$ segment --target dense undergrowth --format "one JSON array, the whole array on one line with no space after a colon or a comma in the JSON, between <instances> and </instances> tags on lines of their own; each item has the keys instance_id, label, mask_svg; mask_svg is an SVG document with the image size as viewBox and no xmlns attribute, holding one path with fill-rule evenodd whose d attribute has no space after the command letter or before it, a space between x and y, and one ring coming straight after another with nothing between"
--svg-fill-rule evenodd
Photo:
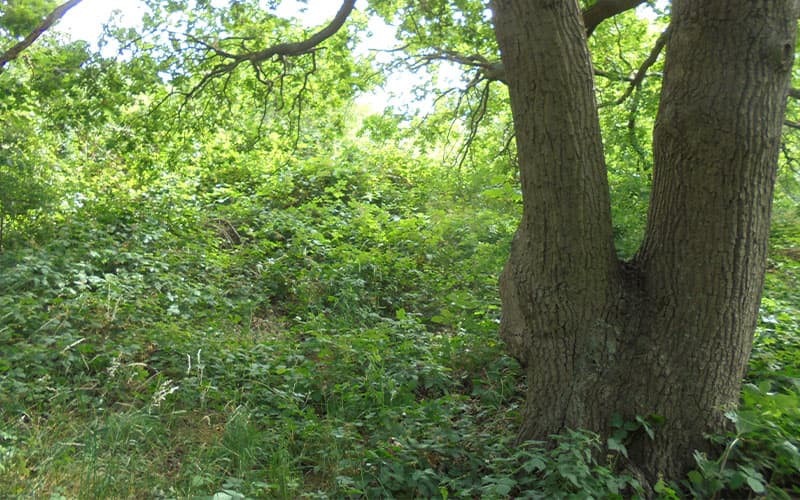
<instances>
[{"instance_id":1,"label":"dense undergrowth","mask_svg":"<svg viewBox=\"0 0 800 500\"><path fill-rule=\"evenodd\" d=\"M785 137L765 292L748 375L729 435L708 437L719 444L717 456L696 455L697 468L680 481L643 485L626 468L625 436L638 432L657 432L646 418L613 422L618 431L605 443L591 433L573 429L548 450L538 443L515 444L523 392L519 366L505 354L497 335L500 308L496 284L518 221L520 202L507 92L502 86L483 87L465 71L465 93L439 93L435 111L423 120L410 110L373 115L355 105L355 97L392 77L352 50L367 18L353 19L352 33L330 38L323 49L267 72L266 65L213 82L196 96L193 89L218 62L200 57L210 46L147 38L146 31L212 29L198 40L243 41L272 32L281 41L302 39L308 30L265 11L262 2L237 2L216 11L209 2L154 2L141 31L111 27L103 37L126 48L114 59L96 53L84 42L41 41L5 70L0 85L0 421L0 498L68 499L145 498L488 498L800 498L800 218L794 137ZM616 244L621 257L633 255L642 237L653 162L649 144L661 81L648 76L622 104L599 107L608 164ZM648 55L660 30L631 12L598 29L590 40L598 69L598 102L612 103L631 91L629 76ZM421 42L466 53L496 54L482 2L418 2L423 14L430 4L453 10L453 27ZM0 16L0 37L10 46L28 33L20 16ZM437 11L436 22L414 22L402 58L420 47L419 30L444 26ZM49 2L16 2L34 27ZM180 11L192 12L183 27L170 26ZM662 73L660 60L648 72Z\"/></svg>"},{"instance_id":2,"label":"dense undergrowth","mask_svg":"<svg viewBox=\"0 0 800 500\"><path fill-rule=\"evenodd\" d=\"M490 187L457 194L447 171L395 151L375 156L353 148L330 157L314 157L277 166L265 161L172 173L141 186L119 174L91 192L72 193L60 207L31 217L8 230L0 270L0 496L48 498L497 498L606 498L642 494L641 484L624 473L624 439L615 442L620 453L600 462L592 452L602 444L590 433L574 431L550 451L535 444L513 446L521 401L519 367L505 355L495 333L500 312L495 283L517 221L513 183L500 180ZM800 274L797 212L790 205L780 212L773 232L770 271L748 378L732 436L715 436L724 451L719 457L697 456L698 467L681 484L656 484L656 496L791 496L800 494ZM642 423L620 423L621 437Z\"/></svg>"}]
</instances>

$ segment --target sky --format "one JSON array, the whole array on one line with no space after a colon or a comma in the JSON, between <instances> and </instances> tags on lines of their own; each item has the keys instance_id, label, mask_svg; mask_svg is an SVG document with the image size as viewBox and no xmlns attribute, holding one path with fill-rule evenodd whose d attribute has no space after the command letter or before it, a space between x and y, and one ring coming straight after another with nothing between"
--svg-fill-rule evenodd
<instances>
[{"instance_id":1,"label":"sky","mask_svg":"<svg viewBox=\"0 0 800 500\"><path fill-rule=\"evenodd\" d=\"M119 11L122 26L137 27L144 11L143 3L138 0L84 0L66 14L55 29L67 33L74 39L82 39L94 44L100 36L103 24L107 21L114 11ZM433 100L429 103L414 103L410 91L411 87L419 77L409 73L399 73L391 78L384 89L375 91L359 97L356 102L381 112L389 101L395 104L408 104L411 108L424 109L433 105ZM276 12L281 17L296 17L305 27L323 26L333 18L341 5L339 1L323 0L311 0L305 3L294 0L282 0ZM391 28L375 18L369 26L374 35L364 43L358 50L389 49L395 46ZM363 8L365 1L361 0L357 3L356 8ZM227 0L216 0L214 4L225 5ZM454 72L449 78L455 82L459 77ZM107 55L112 56L115 49L109 46Z\"/></svg>"},{"instance_id":2,"label":"sky","mask_svg":"<svg viewBox=\"0 0 800 500\"><path fill-rule=\"evenodd\" d=\"M59 31L67 32L74 38L93 42L98 39L102 31L102 24L108 20L114 10L120 10L125 26L135 26L140 18L143 10L142 4L137 0L83 0L80 4L68 11L56 27Z\"/></svg>"},{"instance_id":3,"label":"sky","mask_svg":"<svg viewBox=\"0 0 800 500\"><path fill-rule=\"evenodd\" d=\"M74 38L87 40L91 42L98 38L102 30L102 25L116 9L120 11L125 25L130 26L136 26L144 9L142 1L137 0L84 0L68 12L58 25L58 29L72 34ZM328 0L312 0L309 6L295 0L282 0L277 10L278 15L298 17L305 26L320 25L333 17L339 7L339 3ZM213 3L220 6L229 3L223 0L218 0Z\"/></svg>"},{"instance_id":4,"label":"sky","mask_svg":"<svg viewBox=\"0 0 800 500\"><path fill-rule=\"evenodd\" d=\"M138 25L144 10L143 2L139 0L84 0L68 12L56 27L60 31L68 33L75 39L82 39L95 44L102 31L102 26L117 9L122 25L133 27ZM415 100L411 92L412 86L424 77L407 72L399 71L392 74L384 88L358 97L357 102L376 111L382 111L389 102L396 107L403 107L412 112L427 112L433 109L434 95L426 101L419 102ZM296 17L305 27L323 26L333 18L341 4L338 0L309 0L305 2L294 0L281 0L276 13L284 17ZM356 50L391 49L396 45L391 28L378 19L372 19L369 28L373 34L371 38L364 41ZM459 86L460 71L457 67L444 65L438 76L439 81L448 86ZM637 11L641 17L651 18L653 14L649 9L639 8ZM364 8L367 0L357 0L356 8ZM114 46L108 46L106 56L112 56L115 50ZM226 5L230 0L213 0L216 5ZM666 0L658 0L657 4L663 9Z\"/></svg>"}]
</instances>

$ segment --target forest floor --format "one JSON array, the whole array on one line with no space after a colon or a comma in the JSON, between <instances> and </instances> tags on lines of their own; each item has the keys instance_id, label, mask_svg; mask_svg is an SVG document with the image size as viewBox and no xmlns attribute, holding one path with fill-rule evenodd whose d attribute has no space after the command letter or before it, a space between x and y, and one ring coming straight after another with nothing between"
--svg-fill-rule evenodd
<instances>
[{"instance_id":1,"label":"forest floor","mask_svg":"<svg viewBox=\"0 0 800 500\"><path fill-rule=\"evenodd\" d=\"M574 431L553 450L513 446L522 396L519 366L504 353L496 333L499 314L496 281L516 225L516 209L496 191L471 199L432 195L430 180L404 170L379 172L315 165L312 173L301 167L283 173L280 183L247 173L236 181L165 179L161 185L102 196L60 212L28 238L10 232L0 266L0 498L505 498L527 492L534 498L632 495L638 483L617 469L618 460L598 462L590 450L601 445L591 433ZM697 457L698 467L681 483L656 485L659 497L730 495L800 496L800 221L788 211L774 224L766 288L750 366L733 435L715 437L724 453L719 457Z\"/></svg>"}]
</instances>

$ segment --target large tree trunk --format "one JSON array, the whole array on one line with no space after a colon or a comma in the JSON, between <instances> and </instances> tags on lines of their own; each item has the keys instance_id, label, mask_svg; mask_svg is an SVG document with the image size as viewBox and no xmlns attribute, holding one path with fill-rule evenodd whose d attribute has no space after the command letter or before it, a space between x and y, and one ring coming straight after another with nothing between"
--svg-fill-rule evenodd
<instances>
[{"instance_id":1,"label":"large tree trunk","mask_svg":"<svg viewBox=\"0 0 800 500\"><path fill-rule=\"evenodd\" d=\"M617 262L613 245L607 182L593 88L591 64L577 1L496 0L495 27L504 62L514 116L524 202L523 217L501 280L503 311L501 335L525 368L529 390L520 438L544 439L567 428L589 428L607 436L615 413L628 420L657 414L665 419L654 440L639 435L628 445L634 461L649 477L677 477L692 465L692 451L707 448L704 433L720 431L725 425L724 412L736 405L749 354L763 280L773 184L793 52L798 7L796 1L675 0L659 114L654 133L654 183L645 242L633 262Z\"/></svg>"}]
</instances>

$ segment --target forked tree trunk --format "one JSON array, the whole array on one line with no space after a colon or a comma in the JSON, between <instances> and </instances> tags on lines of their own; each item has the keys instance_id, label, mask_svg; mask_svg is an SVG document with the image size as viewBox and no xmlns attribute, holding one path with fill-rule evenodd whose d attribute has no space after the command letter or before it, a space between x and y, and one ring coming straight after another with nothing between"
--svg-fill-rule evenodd
<instances>
[{"instance_id":1,"label":"forked tree trunk","mask_svg":"<svg viewBox=\"0 0 800 500\"><path fill-rule=\"evenodd\" d=\"M736 405L749 354L763 281L772 195L783 116L793 58L798 3L793 0L675 0L659 112L654 133L654 182L645 241L632 262L618 262L614 252L607 181L594 94L591 63L576 0L495 0L495 27L505 67L514 117L524 199L523 216L500 282L503 304L502 337L525 368L528 390L521 438L545 439L568 428L589 428L607 436L615 413L629 420L657 414L665 419L654 440L636 435L628 447L634 462L649 478L676 477L692 465L692 450L708 448L704 433L720 431L725 425L724 413Z\"/></svg>"}]
</instances>

